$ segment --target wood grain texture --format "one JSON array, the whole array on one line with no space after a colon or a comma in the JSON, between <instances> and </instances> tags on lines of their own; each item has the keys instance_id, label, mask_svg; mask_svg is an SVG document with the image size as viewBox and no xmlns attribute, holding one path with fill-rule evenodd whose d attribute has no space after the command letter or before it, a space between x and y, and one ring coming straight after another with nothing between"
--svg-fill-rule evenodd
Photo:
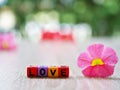
<instances>
[{"instance_id":1,"label":"wood grain texture","mask_svg":"<svg viewBox=\"0 0 120 90\"><path fill-rule=\"evenodd\" d=\"M114 74L110 77L105 79L97 78L89 78L85 77L81 74L81 70L77 67L77 63L76 65L78 55L85 50L87 46L91 44L96 42L99 43L103 43L107 46L110 46L115 49L119 57L120 55L120 48L119 37L118 39L110 38L98 38L100 39L95 38L97 39L92 39L84 42L74 43L51 42L44 42L37 44L26 41L21 41L18 46L18 50L10 52L4 51L0 51L0 90L120 90L120 62L117 63ZM31 79L26 77L26 67L30 65L45 65L49 66L54 65L68 65L70 68L70 78L64 79L48 79L42 78L44 79L39 78L35 78Z\"/></svg>"}]
</instances>

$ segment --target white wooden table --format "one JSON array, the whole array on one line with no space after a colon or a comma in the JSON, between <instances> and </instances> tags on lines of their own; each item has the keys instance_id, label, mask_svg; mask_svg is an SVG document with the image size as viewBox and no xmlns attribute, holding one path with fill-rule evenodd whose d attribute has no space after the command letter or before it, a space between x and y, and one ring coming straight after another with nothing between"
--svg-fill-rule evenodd
<instances>
[{"instance_id":1,"label":"white wooden table","mask_svg":"<svg viewBox=\"0 0 120 90\"><path fill-rule=\"evenodd\" d=\"M81 74L81 70L77 67L77 58L80 53L81 52L85 50L87 46L93 43L103 43L108 46L110 46L115 49L120 59L120 45L119 38L115 39L117 38L111 39L113 38L101 38L99 39L95 38L97 39L92 39L82 42L76 43L72 44L74 43L50 42L46 42L37 44L26 41L21 41L21 43L19 43L18 48L16 51L10 52L4 51L0 51L0 90L120 90L120 61L117 63L114 74L110 77L105 79L95 78L89 78L85 77ZM30 65L49 65L47 66L56 65L68 65L70 68L70 78L66 79L48 79L35 78L31 79L26 77L26 67Z\"/></svg>"}]
</instances>

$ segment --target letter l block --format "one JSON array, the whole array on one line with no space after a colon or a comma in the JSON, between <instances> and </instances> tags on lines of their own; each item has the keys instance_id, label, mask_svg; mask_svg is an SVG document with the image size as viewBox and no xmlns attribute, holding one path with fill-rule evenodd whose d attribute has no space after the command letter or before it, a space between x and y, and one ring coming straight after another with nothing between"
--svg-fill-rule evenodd
<instances>
[{"instance_id":1,"label":"letter l block","mask_svg":"<svg viewBox=\"0 0 120 90\"><path fill-rule=\"evenodd\" d=\"M30 66L28 67L27 68L27 77L32 77L30 78L34 77L38 77L38 67L36 66Z\"/></svg>"}]
</instances>

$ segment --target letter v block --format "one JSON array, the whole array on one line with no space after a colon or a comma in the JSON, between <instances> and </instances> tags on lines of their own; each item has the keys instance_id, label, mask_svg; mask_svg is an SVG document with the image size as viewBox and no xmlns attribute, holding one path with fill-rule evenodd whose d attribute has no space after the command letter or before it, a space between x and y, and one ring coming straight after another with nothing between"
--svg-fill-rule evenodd
<instances>
[{"instance_id":1,"label":"letter v block","mask_svg":"<svg viewBox=\"0 0 120 90\"><path fill-rule=\"evenodd\" d=\"M53 78L58 78L59 77L58 72L58 67L52 66L50 67L48 67L48 77Z\"/></svg>"},{"instance_id":2,"label":"letter v block","mask_svg":"<svg viewBox=\"0 0 120 90\"><path fill-rule=\"evenodd\" d=\"M27 67L27 77L32 77L30 78L34 77L38 77L38 67L36 66L37 67L33 66L29 66L31 67Z\"/></svg>"}]
</instances>

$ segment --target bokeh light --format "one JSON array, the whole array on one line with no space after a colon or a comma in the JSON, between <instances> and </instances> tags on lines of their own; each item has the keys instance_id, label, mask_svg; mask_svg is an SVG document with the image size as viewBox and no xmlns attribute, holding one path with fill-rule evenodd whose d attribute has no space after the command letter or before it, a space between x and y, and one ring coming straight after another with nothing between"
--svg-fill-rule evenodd
<instances>
[{"instance_id":1,"label":"bokeh light","mask_svg":"<svg viewBox=\"0 0 120 90\"><path fill-rule=\"evenodd\" d=\"M6 9L0 13L0 29L8 31L9 30L13 29L14 28L16 23L16 19L14 14L11 10L7 9Z\"/></svg>"},{"instance_id":2,"label":"bokeh light","mask_svg":"<svg viewBox=\"0 0 120 90\"><path fill-rule=\"evenodd\" d=\"M7 0L0 0L0 6L2 6L6 4L7 2Z\"/></svg>"}]
</instances>

